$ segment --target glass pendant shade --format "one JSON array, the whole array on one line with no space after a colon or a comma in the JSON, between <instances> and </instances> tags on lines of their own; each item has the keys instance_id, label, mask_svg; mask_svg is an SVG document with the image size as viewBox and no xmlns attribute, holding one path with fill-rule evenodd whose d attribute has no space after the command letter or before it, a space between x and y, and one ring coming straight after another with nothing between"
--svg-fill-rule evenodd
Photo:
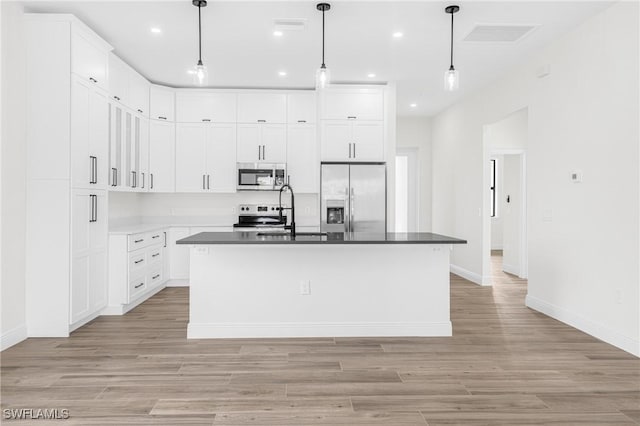
<instances>
[{"instance_id":1,"label":"glass pendant shade","mask_svg":"<svg viewBox=\"0 0 640 426\"><path fill-rule=\"evenodd\" d=\"M200 61L194 68L193 72L193 76L194 84L198 86L204 86L208 85L208 70L206 66Z\"/></svg>"},{"instance_id":2,"label":"glass pendant shade","mask_svg":"<svg viewBox=\"0 0 640 426\"><path fill-rule=\"evenodd\" d=\"M448 70L444 72L444 86L445 90L450 91L454 91L458 89L459 85L459 76L458 71L452 67Z\"/></svg>"},{"instance_id":3,"label":"glass pendant shade","mask_svg":"<svg viewBox=\"0 0 640 426\"><path fill-rule=\"evenodd\" d=\"M327 66L322 66L317 70L316 75L316 89L323 89L327 87L330 83L330 73L329 69L325 67Z\"/></svg>"}]
</instances>

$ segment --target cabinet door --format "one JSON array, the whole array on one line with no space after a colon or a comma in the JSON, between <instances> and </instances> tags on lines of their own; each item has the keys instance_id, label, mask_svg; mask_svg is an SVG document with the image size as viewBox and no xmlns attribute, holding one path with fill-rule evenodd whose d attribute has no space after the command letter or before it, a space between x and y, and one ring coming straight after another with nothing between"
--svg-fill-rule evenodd
<instances>
[{"instance_id":1,"label":"cabinet door","mask_svg":"<svg viewBox=\"0 0 640 426\"><path fill-rule=\"evenodd\" d=\"M107 304L107 249L92 252L89 256L88 263L88 296L90 313L94 313L105 307Z\"/></svg>"},{"instance_id":2,"label":"cabinet door","mask_svg":"<svg viewBox=\"0 0 640 426\"><path fill-rule=\"evenodd\" d=\"M206 190L206 156L205 145L207 129L207 124L176 124L176 192L202 192Z\"/></svg>"},{"instance_id":3,"label":"cabinet door","mask_svg":"<svg viewBox=\"0 0 640 426\"><path fill-rule=\"evenodd\" d=\"M109 108L108 95L102 90L95 89L90 92L89 99L88 117L89 121L89 156L92 157L94 178L95 184L91 185L101 189L106 189L108 185L109 175L108 165L109 147Z\"/></svg>"},{"instance_id":4,"label":"cabinet door","mask_svg":"<svg viewBox=\"0 0 640 426\"><path fill-rule=\"evenodd\" d=\"M189 246L181 245L177 245L175 241L188 237L190 234L189 228L170 228L168 235L168 246L170 262L169 270L170 272L170 279L189 279Z\"/></svg>"},{"instance_id":5,"label":"cabinet door","mask_svg":"<svg viewBox=\"0 0 640 426\"><path fill-rule=\"evenodd\" d=\"M367 122L362 122L358 121L352 123L353 131L352 159L356 161L384 161L384 127L383 122L379 121Z\"/></svg>"},{"instance_id":6,"label":"cabinet door","mask_svg":"<svg viewBox=\"0 0 640 426\"><path fill-rule=\"evenodd\" d=\"M79 32L74 31L71 38L71 62L72 72L84 80L92 83L105 90L108 89L107 73L108 65L108 56L107 52L93 45L87 36Z\"/></svg>"},{"instance_id":7,"label":"cabinet door","mask_svg":"<svg viewBox=\"0 0 640 426\"><path fill-rule=\"evenodd\" d=\"M89 134L90 130L89 121L89 107L91 95L91 87L89 82L78 78L73 78L71 82L71 112L70 121L71 125L70 129L71 143L71 165L72 187L77 188L89 188L94 183L93 174L94 160L90 157L89 150Z\"/></svg>"},{"instance_id":8,"label":"cabinet door","mask_svg":"<svg viewBox=\"0 0 640 426\"><path fill-rule=\"evenodd\" d=\"M282 124L261 124L262 161L274 163L286 163L286 148L287 144L286 131L286 125Z\"/></svg>"},{"instance_id":9,"label":"cabinet door","mask_svg":"<svg viewBox=\"0 0 640 426\"><path fill-rule=\"evenodd\" d=\"M129 69L123 61L112 53L109 56L109 93L111 98L122 103L124 105L130 106L129 91Z\"/></svg>"},{"instance_id":10,"label":"cabinet door","mask_svg":"<svg viewBox=\"0 0 640 426\"><path fill-rule=\"evenodd\" d=\"M321 157L322 161L350 161L352 148L352 129L351 122L344 120L338 121L325 121L322 123L321 136Z\"/></svg>"},{"instance_id":11,"label":"cabinet door","mask_svg":"<svg viewBox=\"0 0 640 426\"><path fill-rule=\"evenodd\" d=\"M129 89L131 102L130 103L133 110L145 117L149 117L149 88L150 86L147 80L136 72L130 71L129 74Z\"/></svg>"},{"instance_id":12,"label":"cabinet door","mask_svg":"<svg viewBox=\"0 0 640 426\"><path fill-rule=\"evenodd\" d=\"M89 260L91 252L91 228L93 216L94 201L88 190L74 190L72 194L71 207L71 250L72 254L71 259L71 283L69 296L70 298L70 323L75 323L89 314L89 295L88 291L89 271Z\"/></svg>"},{"instance_id":13,"label":"cabinet door","mask_svg":"<svg viewBox=\"0 0 640 426\"><path fill-rule=\"evenodd\" d=\"M149 191L150 180L149 171L149 120L140 114L140 132L139 149L138 166L139 174L138 189L143 192Z\"/></svg>"},{"instance_id":14,"label":"cabinet door","mask_svg":"<svg viewBox=\"0 0 640 426\"><path fill-rule=\"evenodd\" d=\"M235 192L236 184L236 128L235 124L212 124L209 129L206 146L207 180L207 189L211 191L220 192Z\"/></svg>"},{"instance_id":15,"label":"cabinet door","mask_svg":"<svg viewBox=\"0 0 640 426\"><path fill-rule=\"evenodd\" d=\"M176 121L198 123L202 122L223 123L236 123L236 95L224 93L200 93L178 92L176 95Z\"/></svg>"},{"instance_id":16,"label":"cabinet door","mask_svg":"<svg viewBox=\"0 0 640 426\"><path fill-rule=\"evenodd\" d=\"M319 167L319 163L317 157L318 148L316 142L316 126L311 124L297 124L295 125L289 125L287 129L287 165L288 181L294 189L295 193L318 193L319 189L318 183Z\"/></svg>"},{"instance_id":17,"label":"cabinet door","mask_svg":"<svg viewBox=\"0 0 640 426\"><path fill-rule=\"evenodd\" d=\"M301 93L293 93L288 95L287 104L287 122L291 124L300 123L316 123L316 97L315 92L303 92Z\"/></svg>"},{"instance_id":18,"label":"cabinet door","mask_svg":"<svg viewBox=\"0 0 640 426\"><path fill-rule=\"evenodd\" d=\"M243 123L286 123L287 106L285 94L268 94L253 93L249 94L238 94L238 122Z\"/></svg>"},{"instance_id":19,"label":"cabinet door","mask_svg":"<svg viewBox=\"0 0 640 426\"><path fill-rule=\"evenodd\" d=\"M123 126L124 128L122 157L123 171L122 169L123 181L123 186L129 189L135 188L136 178L135 173L137 173L136 162L137 158L136 153L136 129L134 116L128 110L123 110Z\"/></svg>"},{"instance_id":20,"label":"cabinet door","mask_svg":"<svg viewBox=\"0 0 640 426\"><path fill-rule=\"evenodd\" d=\"M149 139L149 190L153 192L175 192L175 125L172 123L154 120L150 120Z\"/></svg>"},{"instance_id":21,"label":"cabinet door","mask_svg":"<svg viewBox=\"0 0 640 426\"><path fill-rule=\"evenodd\" d=\"M116 189L121 188L123 184L122 161L124 146L124 132L125 113L123 107L117 103L111 102L109 106L109 184L112 189Z\"/></svg>"},{"instance_id":22,"label":"cabinet door","mask_svg":"<svg viewBox=\"0 0 640 426\"><path fill-rule=\"evenodd\" d=\"M237 124L237 162L257 162L262 161L261 130L259 124Z\"/></svg>"},{"instance_id":23,"label":"cabinet door","mask_svg":"<svg viewBox=\"0 0 640 426\"><path fill-rule=\"evenodd\" d=\"M379 89L363 89L356 91L341 90L331 91L331 90L323 92L323 119L329 119L378 120L384 120L384 93Z\"/></svg>"},{"instance_id":24,"label":"cabinet door","mask_svg":"<svg viewBox=\"0 0 640 426\"><path fill-rule=\"evenodd\" d=\"M105 191L90 191L88 195L93 195L94 199L92 200L93 206L90 206L89 211L92 216L91 221L87 221L89 224L89 246L91 250L106 250L108 242L108 205Z\"/></svg>"},{"instance_id":25,"label":"cabinet door","mask_svg":"<svg viewBox=\"0 0 640 426\"><path fill-rule=\"evenodd\" d=\"M156 86L151 86L150 91L150 118L173 122L175 117L174 113L175 107L175 98L173 90Z\"/></svg>"}]
</instances>

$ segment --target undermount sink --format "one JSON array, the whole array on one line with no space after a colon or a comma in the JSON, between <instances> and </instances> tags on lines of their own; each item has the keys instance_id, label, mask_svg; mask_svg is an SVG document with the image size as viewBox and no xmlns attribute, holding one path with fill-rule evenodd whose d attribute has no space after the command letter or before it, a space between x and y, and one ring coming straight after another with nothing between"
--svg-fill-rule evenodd
<instances>
[{"instance_id":1,"label":"undermount sink","mask_svg":"<svg viewBox=\"0 0 640 426\"><path fill-rule=\"evenodd\" d=\"M290 232L259 232L258 231L257 236L285 236L289 237L291 236ZM297 232L295 237L304 236L327 236L327 232Z\"/></svg>"}]
</instances>

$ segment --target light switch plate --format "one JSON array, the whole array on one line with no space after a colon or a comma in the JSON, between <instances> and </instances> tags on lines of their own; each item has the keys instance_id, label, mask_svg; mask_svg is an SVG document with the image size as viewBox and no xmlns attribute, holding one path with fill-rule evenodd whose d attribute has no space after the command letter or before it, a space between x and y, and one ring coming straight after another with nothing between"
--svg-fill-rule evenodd
<instances>
[{"instance_id":1,"label":"light switch plate","mask_svg":"<svg viewBox=\"0 0 640 426\"><path fill-rule=\"evenodd\" d=\"M574 183L581 183L583 178L583 174L582 171L578 170L573 170L575 171L571 171L570 176L571 181Z\"/></svg>"}]
</instances>

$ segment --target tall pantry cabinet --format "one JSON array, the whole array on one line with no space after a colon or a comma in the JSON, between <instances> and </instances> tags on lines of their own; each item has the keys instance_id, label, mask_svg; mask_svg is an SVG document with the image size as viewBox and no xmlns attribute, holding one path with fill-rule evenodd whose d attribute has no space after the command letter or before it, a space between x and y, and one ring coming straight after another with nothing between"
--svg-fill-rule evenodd
<instances>
[{"instance_id":1,"label":"tall pantry cabinet","mask_svg":"<svg viewBox=\"0 0 640 426\"><path fill-rule=\"evenodd\" d=\"M112 48L72 15L48 15L26 14L27 61L27 253L26 263L27 330L29 336L67 336L72 330L94 318L107 303L107 186L109 182L109 144L108 53Z\"/></svg>"}]
</instances>

